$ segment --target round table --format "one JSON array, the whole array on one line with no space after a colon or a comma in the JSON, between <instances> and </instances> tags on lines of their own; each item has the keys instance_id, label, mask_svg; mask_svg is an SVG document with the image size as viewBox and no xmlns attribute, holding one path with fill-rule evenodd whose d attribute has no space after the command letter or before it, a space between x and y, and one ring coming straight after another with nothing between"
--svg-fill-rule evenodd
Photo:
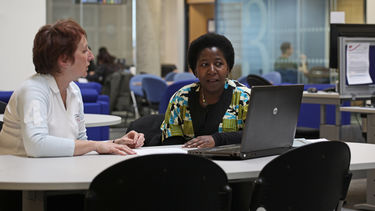
<instances>
[{"instance_id":1,"label":"round table","mask_svg":"<svg viewBox=\"0 0 375 211\"><path fill-rule=\"evenodd\" d=\"M85 126L88 127L93 127L106 126L115 125L121 123L121 117L115 116L116 115L97 114L84 114L85 122ZM0 114L0 121L3 121L3 114Z\"/></svg>"},{"instance_id":2,"label":"round table","mask_svg":"<svg viewBox=\"0 0 375 211\"><path fill-rule=\"evenodd\" d=\"M121 123L121 117L113 115L99 114L84 114L85 122L85 126L87 127L91 127L106 126L115 125Z\"/></svg>"}]
</instances>

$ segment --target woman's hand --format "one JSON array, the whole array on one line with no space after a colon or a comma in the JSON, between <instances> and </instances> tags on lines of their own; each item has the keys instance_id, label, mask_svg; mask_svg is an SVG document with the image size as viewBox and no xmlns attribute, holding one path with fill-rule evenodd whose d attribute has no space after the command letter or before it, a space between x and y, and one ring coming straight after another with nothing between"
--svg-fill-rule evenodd
<instances>
[{"instance_id":1,"label":"woman's hand","mask_svg":"<svg viewBox=\"0 0 375 211\"><path fill-rule=\"evenodd\" d=\"M194 147L201 148L210 148L215 146L215 142L212 136L208 135L204 136L199 136L187 142L183 145L183 147L192 148L196 148Z\"/></svg>"},{"instance_id":2,"label":"woman's hand","mask_svg":"<svg viewBox=\"0 0 375 211\"><path fill-rule=\"evenodd\" d=\"M96 141L96 152L98 152L100 154L111 154L128 155L137 154L127 146L126 145L122 145L110 142L108 142Z\"/></svg>"},{"instance_id":3,"label":"woman's hand","mask_svg":"<svg viewBox=\"0 0 375 211\"><path fill-rule=\"evenodd\" d=\"M126 145L131 148L138 148L144 145L144 139L145 141L144 134L142 133L137 133L137 132L133 130L131 131L123 136L123 137L114 140L114 143L124 145Z\"/></svg>"}]
</instances>

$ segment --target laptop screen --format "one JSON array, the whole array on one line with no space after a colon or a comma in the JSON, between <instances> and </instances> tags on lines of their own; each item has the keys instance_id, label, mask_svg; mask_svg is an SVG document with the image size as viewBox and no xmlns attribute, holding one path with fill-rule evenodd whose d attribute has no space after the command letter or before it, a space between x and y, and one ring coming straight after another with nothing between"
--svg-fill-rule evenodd
<instances>
[{"instance_id":1,"label":"laptop screen","mask_svg":"<svg viewBox=\"0 0 375 211\"><path fill-rule=\"evenodd\" d=\"M296 128L303 91L303 85L285 85L281 86L255 86L252 88L250 102L247 115L245 127L243 133L241 144L241 152L245 153L253 151L264 150L275 148L287 148L292 146Z\"/></svg>"}]
</instances>

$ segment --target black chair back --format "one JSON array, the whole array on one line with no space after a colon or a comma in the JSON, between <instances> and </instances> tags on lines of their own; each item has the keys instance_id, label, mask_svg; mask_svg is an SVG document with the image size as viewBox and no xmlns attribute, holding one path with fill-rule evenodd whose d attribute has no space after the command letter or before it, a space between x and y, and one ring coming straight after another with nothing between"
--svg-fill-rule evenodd
<instances>
[{"instance_id":1,"label":"black chair back","mask_svg":"<svg viewBox=\"0 0 375 211\"><path fill-rule=\"evenodd\" d=\"M277 157L264 167L255 183L255 185L250 206L252 211L254 211L261 207L268 211L278 211L282 210L295 211L332 211L338 206L340 201L345 199L351 178L351 173L349 172L350 158L350 149L345 143L336 141L325 141L306 145L292 150Z\"/></svg>"},{"instance_id":2,"label":"black chair back","mask_svg":"<svg viewBox=\"0 0 375 211\"><path fill-rule=\"evenodd\" d=\"M272 83L266 79L258 75L253 74L249 74L246 79L248 84L250 87L262 85L272 85Z\"/></svg>"},{"instance_id":3,"label":"black chair back","mask_svg":"<svg viewBox=\"0 0 375 211\"><path fill-rule=\"evenodd\" d=\"M4 114L7 104L8 103L6 103L2 101L0 101L0 114Z\"/></svg>"},{"instance_id":4,"label":"black chair back","mask_svg":"<svg viewBox=\"0 0 375 211\"><path fill-rule=\"evenodd\" d=\"M145 138L144 146L154 146L161 145L161 132L160 127L164 119L164 114L149 114L151 115L146 115L130 123L129 127L127 129L126 133L130 132L132 130L139 132L144 134Z\"/></svg>"},{"instance_id":5,"label":"black chair back","mask_svg":"<svg viewBox=\"0 0 375 211\"><path fill-rule=\"evenodd\" d=\"M185 154L153 154L155 155L140 156L123 161L110 167L95 177L86 196L86 210L130 210L135 211L142 210L152 210L175 211L183 210L190 211L203 211L230 210L231 190L227 183L227 178L225 173L218 165L211 161L201 157Z\"/></svg>"},{"instance_id":6,"label":"black chair back","mask_svg":"<svg viewBox=\"0 0 375 211\"><path fill-rule=\"evenodd\" d=\"M8 103L6 103L2 101L0 101L0 114L4 114L7 104ZM4 121L0 121L0 132L2 130L3 122Z\"/></svg>"}]
</instances>

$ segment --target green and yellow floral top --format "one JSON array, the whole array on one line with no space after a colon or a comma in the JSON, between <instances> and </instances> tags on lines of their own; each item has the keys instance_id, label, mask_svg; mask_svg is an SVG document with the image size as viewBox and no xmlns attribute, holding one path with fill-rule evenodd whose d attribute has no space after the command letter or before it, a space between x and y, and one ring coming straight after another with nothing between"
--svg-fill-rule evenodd
<instances>
[{"instance_id":1,"label":"green and yellow floral top","mask_svg":"<svg viewBox=\"0 0 375 211\"><path fill-rule=\"evenodd\" d=\"M173 136L181 136L187 139L193 138L196 136L194 130L191 112L191 106L189 106L189 102L194 94L199 96L200 83L198 82L184 86L173 95L169 103L167 110L165 114L165 118L161 126L162 134L162 141ZM227 79L225 83L224 92L232 91L229 98L222 98L225 99L231 100L231 102L227 102L228 106L216 131L220 133L227 132L236 132L241 130L244 128L250 97L250 89L237 81L233 80Z\"/></svg>"}]
</instances>

